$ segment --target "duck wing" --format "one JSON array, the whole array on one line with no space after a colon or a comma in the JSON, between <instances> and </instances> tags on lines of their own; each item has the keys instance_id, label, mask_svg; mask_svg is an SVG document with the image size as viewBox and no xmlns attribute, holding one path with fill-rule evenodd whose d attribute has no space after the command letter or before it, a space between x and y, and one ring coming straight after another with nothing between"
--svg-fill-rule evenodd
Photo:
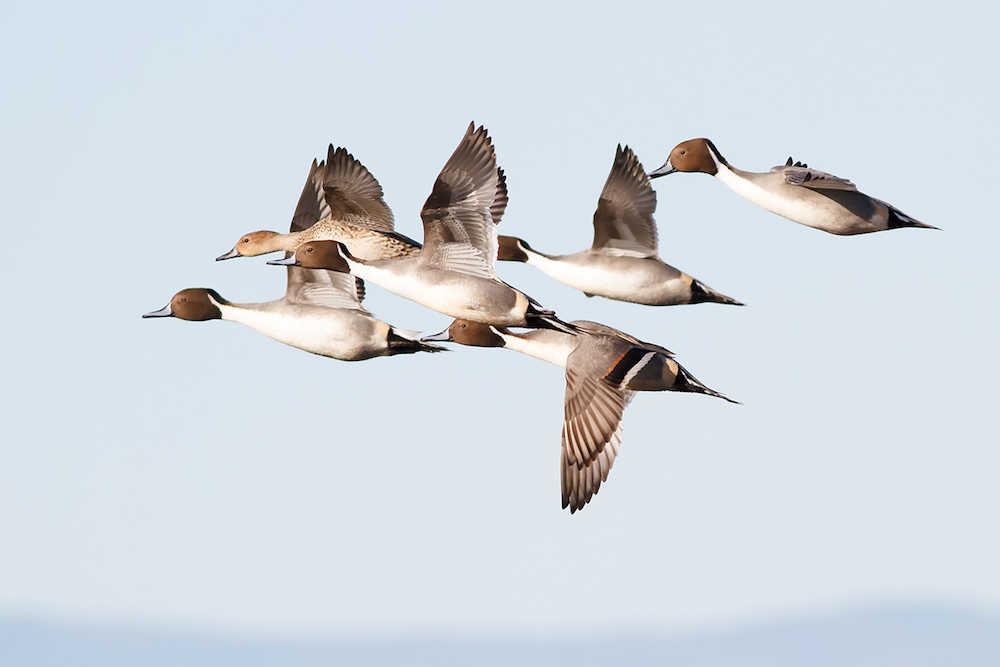
<instances>
[{"instance_id":1,"label":"duck wing","mask_svg":"<svg viewBox=\"0 0 1000 667\"><path fill-rule=\"evenodd\" d=\"M816 190L822 189L848 191L857 191L856 186L850 181L825 172L803 166L786 166L775 168L780 169L783 173L785 181L788 185L801 186Z\"/></svg>"},{"instance_id":2,"label":"duck wing","mask_svg":"<svg viewBox=\"0 0 1000 667\"><path fill-rule=\"evenodd\" d=\"M600 197L593 219L595 233L592 249L609 255L639 257L656 257L658 248L658 238L656 225L653 217L656 207L656 194L650 184L648 176L632 150L628 147L623 148L619 144L613 166Z\"/></svg>"},{"instance_id":3,"label":"duck wing","mask_svg":"<svg viewBox=\"0 0 1000 667\"><path fill-rule=\"evenodd\" d=\"M288 282L285 298L288 302L293 303L363 311L368 312L361 304L365 294L364 281L350 274L320 269L308 269L300 267L288 266Z\"/></svg>"},{"instance_id":4,"label":"duck wing","mask_svg":"<svg viewBox=\"0 0 1000 667\"><path fill-rule=\"evenodd\" d=\"M619 451L622 440L623 414L635 392L614 387L600 379L576 372L568 363L566 371L565 417L562 432L561 461L561 480L562 508L570 507L571 513L585 506L599 489L602 482L606 480Z\"/></svg>"},{"instance_id":5,"label":"duck wing","mask_svg":"<svg viewBox=\"0 0 1000 667\"><path fill-rule=\"evenodd\" d=\"M497 166L493 147L486 128L470 125L465 136L438 176L421 213L424 229L424 244L419 261L444 269L499 281L495 270L498 247L496 228L507 204L507 194L504 174Z\"/></svg>"},{"instance_id":6,"label":"duck wing","mask_svg":"<svg viewBox=\"0 0 1000 667\"><path fill-rule=\"evenodd\" d=\"M326 204L324 194L322 190L322 173L325 168L325 163L313 160L309 173L290 225L290 232L296 232L303 231L325 217L329 216L329 208Z\"/></svg>"},{"instance_id":7,"label":"duck wing","mask_svg":"<svg viewBox=\"0 0 1000 667\"><path fill-rule=\"evenodd\" d=\"M327 160L321 175L320 186L328 211L324 217L332 216L337 220L355 226L379 231L390 232L394 230L394 217L390 209L384 201L382 188L377 180L364 165L350 154L345 148L335 147L331 144L328 150Z\"/></svg>"},{"instance_id":8,"label":"duck wing","mask_svg":"<svg viewBox=\"0 0 1000 667\"><path fill-rule=\"evenodd\" d=\"M366 311L361 304L365 294L364 281L352 275L323 270L289 266L287 270L287 283L285 299L291 303L307 304ZM290 231L297 232L308 228L331 213L322 189L322 179L326 164L314 160L291 222ZM286 258L292 253L285 253Z\"/></svg>"}]
</instances>

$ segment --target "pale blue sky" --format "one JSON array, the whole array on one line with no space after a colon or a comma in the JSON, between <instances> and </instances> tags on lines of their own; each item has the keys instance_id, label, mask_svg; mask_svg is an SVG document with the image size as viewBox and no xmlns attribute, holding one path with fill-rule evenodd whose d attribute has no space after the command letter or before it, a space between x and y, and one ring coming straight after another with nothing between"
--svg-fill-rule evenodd
<instances>
[{"instance_id":1,"label":"pale blue sky","mask_svg":"<svg viewBox=\"0 0 1000 667\"><path fill-rule=\"evenodd\" d=\"M426 632L535 634L701 628L873 601L930 600L1000 610L1000 449L997 444L998 230L993 193L999 178L997 9L984 3L842 4L639 4L627 9L534 3L409 5L344 3L138 5L107 3L7 7L0 22L0 210L9 241L4 271L3 443L0 447L0 611L282 634L372 636ZM500 228L547 252L573 252L591 243L591 216L619 143L630 145L647 168L659 166L678 141L707 135L737 167L761 172L791 156L838 175L943 231L905 230L843 239L797 225L754 207L708 176L679 174L655 181L662 258L749 307L700 306L653 308L587 298L523 265L501 265L501 275L568 319L595 319L671 348L694 376L745 405L686 395L640 394L626 413L623 453L594 503L573 517L559 508L558 457L563 371L517 354L474 349L348 364L289 349L237 324L140 320L182 287L211 286L233 301L263 301L283 294L285 272L253 259L214 263L245 231L286 228L310 164L332 142L346 147L379 178L402 233L420 239L419 207L471 119L489 127L508 178L510 203ZM376 315L400 327L439 332L449 320L370 287L367 303Z\"/></svg>"}]
</instances>

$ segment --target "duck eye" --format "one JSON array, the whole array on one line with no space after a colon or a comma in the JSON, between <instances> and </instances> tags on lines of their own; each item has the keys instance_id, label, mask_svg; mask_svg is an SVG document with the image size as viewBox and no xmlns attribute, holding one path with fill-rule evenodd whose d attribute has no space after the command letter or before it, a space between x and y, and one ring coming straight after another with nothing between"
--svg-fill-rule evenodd
<instances>
[{"instance_id":1,"label":"duck eye","mask_svg":"<svg viewBox=\"0 0 1000 667\"><path fill-rule=\"evenodd\" d=\"M308 252L313 252L314 248L313 247L309 247L305 250Z\"/></svg>"},{"instance_id":2,"label":"duck eye","mask_svg":"<svg viewBox=\"0 0 1000 667\"><path fill-rule=\"evenodd\" d=\"M187 300L187 298L185 297L181 299L182 302L186 302Z\"/></svg>"}]
</instances>

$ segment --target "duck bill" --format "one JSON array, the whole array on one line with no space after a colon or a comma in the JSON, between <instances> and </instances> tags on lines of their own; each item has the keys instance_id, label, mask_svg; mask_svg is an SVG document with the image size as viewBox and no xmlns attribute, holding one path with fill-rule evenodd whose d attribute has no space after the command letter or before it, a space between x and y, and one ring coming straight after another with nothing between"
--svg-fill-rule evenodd
<instances>
[{"instance_id":1,"label":"duck bill","mask_svg":"<svg viewBox=\"0 0 1000 667\"><path fill-rule=\"evenodd\" d=\"M216 261L221 261L240 256L236 246L230 251L216 258Z\"/></svg>"},{"instance_id":2,"label":"duck bill","mask_svg":"<svg viewBox=\"0 0 1000 667\"><path fill-rule=\"evenodd\" d=\"M294 254L282 259L272 260L267 262L268 265L287 266L300 266L300 262L296 258Z\"/></svg>"},{"instance_id":3,"label":"duck bill","mask_svg":"<svg viewBox=\"0 0 1000 667\"><path fill-rule=\"evenodd\" d=\"M420 338L420 342L452 342L453 340L450 331L450 327L439 333Z\"/></svg>"},{"instance_id":4,"label":"duck bill","mask_svg":"<svg viewBox=\"0 0 1000 667\"><path fill-rule=\"evenodd\" d=\"M652 179L655 178L668 175L677 171L677 169L671 165L669 159L662 165L662 166L655 170L647 173L648 178Z\"/></svg>"},{"instance_id":5,"label":"duck bill","mask_svg":"<svg viewBox=\"0 0 1000 667\"><path fill-rule=\"evenodd\" d=\"M160 310L148 313L142 315L142 318L171 317L174 315L169 304Z\"/></svg>"}]
</instances>

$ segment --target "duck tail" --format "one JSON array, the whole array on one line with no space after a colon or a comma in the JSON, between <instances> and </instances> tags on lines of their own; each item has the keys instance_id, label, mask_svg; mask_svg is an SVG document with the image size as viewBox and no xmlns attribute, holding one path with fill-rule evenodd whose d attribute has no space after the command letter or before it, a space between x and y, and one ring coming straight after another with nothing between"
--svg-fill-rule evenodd
<instances>
[{"instance_id":1,"label":"duck tail","mask_svg":"<svg viewBox=\"0 0 1000 667\"><path fill-rule=\"evenodd\" d=\"M390 327L387 338L389 348L386 356L391 356L399 354L413 354L419 352L444 352L449 351L448 348L419 340L419 332L398 329Z\"/></svg>"},{"instance_id":2,"label":"duck tail","mask_svg":"<svg viewBox=\"0 0 1000 667\"><path fill-rule=\"evenodd\" d=\"M691 392L704 394L719 398L734 404L740 404L740 402L733 400L701 383L682 366L677 363L678 369L677 378L675 382L675 386L671 388L674 391Z\"/></svg>"},{"instance_id":3,"label":"duck tail","mask_svg":"<svg viewBox=\"0 0 1000 667\"><path fill-rule=\"evenodd\" d=\"M532 307L528 311L525 316L526 322L526 326L530 328L549 329L573 335L580 333L580 329L571 324L564 322L555 315L554 311L544 310Z\"/></svg>"},{"instance_id":4,"label":"duck tail","mask_svg":"<svg viewBox=\"0 0 1000 667\"><path fill-rule=\"evenodd\" d=\"M941 229L921 222L909 216L892 206L883 202L887 206L889 211L887 225L887 229L893 229L909 227L918 228L925 228L939 230Z\"/></svg>"},{"instance_id":5,"label":"duck tail","mask_svg":"<svg viewBox=\"0 0 1000 667\"><path fill-rule=\"evenodd\" d=\"M690 287L691 295L690 304L704 303L708 302L740 306L744 306L745 304L737 300L722 294L716 291L697 280L693 279Z\"/></svg>"}]
</instances>

